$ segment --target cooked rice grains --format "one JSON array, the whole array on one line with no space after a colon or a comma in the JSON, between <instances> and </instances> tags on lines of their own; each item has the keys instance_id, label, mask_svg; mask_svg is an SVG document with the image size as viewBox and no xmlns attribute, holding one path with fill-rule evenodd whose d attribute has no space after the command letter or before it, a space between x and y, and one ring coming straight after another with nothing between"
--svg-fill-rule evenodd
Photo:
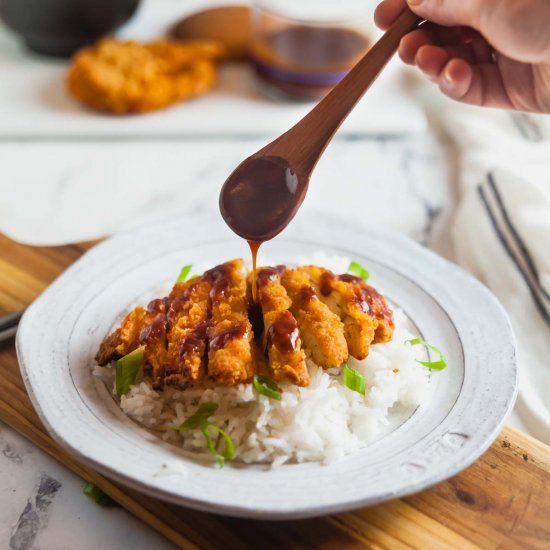
<instances>
[{"instance_id":1,"label":"cooked rice grains","mask_svg":"<svg viewBox=\"0 0 550 550\"><path fill-rule=\"evenodd\" d=\"M135 421L158 434L164 440L180 446L187 450L207 454L206 440L199 429L179 431L173 429L195 413L201 403L214 402L220 405L209 420L221 427L231 436L235 447L235 460L247 463L267 463L278 466L287 462L333 461L355 452L366 443L373 440L389 423L396 410L412 412L430 394L429 369L416 362L415 358L426 358L422 345L413 347L404 343L414 337L406 327L407 322L402 312L394 310L396 327L393 339L390 343L372 345L367 360L360 361L350 358L348 365L361 373L366 379L366 396L361 395L344 386L342 372L329 373L308 360L311 383L308 387L280 384L283 398L279 401L258 394L252 384L206 389L190 389L182 391L171 388L156 392L147 380L139 380L120 401L120 408ZM114 378L111 367L96 367L95 372L105 380L114 392Z\"/></svg>"}]
</instances>

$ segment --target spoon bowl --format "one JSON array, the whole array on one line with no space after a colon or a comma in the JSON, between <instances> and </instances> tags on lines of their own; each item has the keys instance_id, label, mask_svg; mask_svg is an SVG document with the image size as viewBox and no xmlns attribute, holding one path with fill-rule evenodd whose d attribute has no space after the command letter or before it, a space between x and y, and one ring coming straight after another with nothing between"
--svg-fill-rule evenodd
<instances>
[{"instance_id":1,"label":"spoon bowl","mask_svg":"<svg viewBox=\"0 0 550 550\"><path fill-rule=\"evenodd\" d=\"M295 215L305 197L309 182L309 174L300 175L285 158L279 156L261 155L254 155L241 163L226 180L220 195L220 210L224 219L234 232L248 241L263 242L271 239L281 232Z\"/></svg>"}]
</instances>

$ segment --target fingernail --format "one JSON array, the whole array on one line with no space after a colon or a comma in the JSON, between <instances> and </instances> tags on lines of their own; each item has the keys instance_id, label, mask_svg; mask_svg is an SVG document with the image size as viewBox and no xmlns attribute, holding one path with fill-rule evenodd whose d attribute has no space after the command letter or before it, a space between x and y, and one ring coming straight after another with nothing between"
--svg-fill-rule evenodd
<instances>
[{"instance_id":1,"label":"fingernail","mask_svg":"<svg viewBox=\"0 0 550 550\"><path fill-rule=\"evenodd\" d=\"M407 3L411 6L418 6L425 0L407 0Z\"/></svg>"},{"instance_id":2,"label":"fingernail","mask_svg":"<svg viewBox=\"0 0 550 550\"><path fill-rule=\"evenodd\" d=\"M450 69L448 67L444 70L443 77L446 83L451 84L453 83L453 79L451 75Z\"/></svg>"}]
</instances>

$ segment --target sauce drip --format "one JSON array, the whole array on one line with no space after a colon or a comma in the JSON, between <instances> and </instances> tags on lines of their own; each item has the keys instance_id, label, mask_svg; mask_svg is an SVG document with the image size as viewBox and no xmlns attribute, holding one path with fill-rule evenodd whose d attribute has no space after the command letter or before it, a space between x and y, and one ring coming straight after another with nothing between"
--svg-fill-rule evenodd
<instances>
[{"instance_id":1,"label":"sauce drip","mask_svg":"<svg viewBox=\"0 0 550 550\"><path fill-rule=\"evenodd\" d=\"M296 350L297 343L299 332L296 320L290 312L287 309L286 311L282 311L275 321L271 325L268 330L267 337L268 344L275 346L281 353L290 353Z\"/></svg>"},{"instance_id":2,"label":"sauce drip","mask_svg":"<svg viewBox=\"0 0 550 550\"><path fill-rule=\"evenodd\" d=\"M299 297L300 303L304 305L311 301L312 300L317 298L317 296L315 290L310 286L304 286L300 289L299 293Z\"/></svg>"},{"instance_id":3,"label":"sauce drip","mask_svg":"<svg viewBox=\"0 0 550 550\"><path fill-rule=\"evenodd\" d=\"M347 274L342 274L337 276L337 279L344 282L348 282L351 283L364 285L364 280L361 278L357 276L350 274L345 273Z\"/></svg>"},{"instance_id":4,"label":"sauce drip","mask_svg":"<svg viewBox=\"0 0 550 550\"><path fill-rule=\"evenodd\" d=\"M370 313L370 309L369 302L367 298L368 294L368 287L361 278L351 274L346 274L336 275L330 271L323 272L320 278L320 291L323 296L329 296L333 290L332 283L336 280L353 284L352 289L354 302L359 306L364 313Z\"/></svg>"},{"instance_id":5,"label":"sauce drip","mask_svg":"<svg viewBox=\"0 0 550 550\"><path fill-rule=\"evenodd\" d=\"M225 347L227 343L234 339L241 338L245 335L247 327L247 322L240 322L233 325L212 338L209 343L209 350L217 350Z\"/></svg>"},{"instance_id":6,"label":"sauce drip","mask_svg":"<svg viewBox=\"0 0 550 550\"><path fill-rule=\"evenodd\" d=\"M264 329L264 322L262 309L259 302L254 302L249 304L248 315L249 320L251 324L254 336L255 341L260 345L261 341Z\"/></svg>"},{"instance_id":7,"label":"sauce drip","mask_svg":"<svg viewBox=\"0 0 550 550\"><path fill-rule=\"evenodd\" d=\"M184 338L179 347L179 355L184 361L190 356L196 355L198 352L202 352L206 347L205 343L207 330L210 325L210 320L206 320L196 326L193 331Z\"/></svg>"},{"instance_id":8,"label":"sauce drip","mask_svg":"<svg viewBox=\"0 0 550 550\"><path fill-rule=\"evenodd\" d=\"M248 242L250 249L252 257L252 299L254 303L258 301L257 292L257 283L256 279L257 263L257 257L258 251L262 243L261 241L255 241L249 240Z\"/></svg>"},{"instance_id":9,"label":"sauce drip","mask_svg":"<svg viewBox=\"0 0 550 550\"><path fill-rule=\"evenodd\" d=\"M212 283L212 287L209 296L212 301L220 299L224 294L230 283L230 273L231 267L225 264L221 264L205 272L203 277Z\"/></svg>"},{"instance_id":10,"label":"sauce drip","mask_svg":"<svg viewBox=\"0 0 550 550\"><path fill-rule=\"evenodd\" d=\"M268 267L264 268L258 272L256 278L258 287L260 288L265 285L276 280L284 271L287 267L283 265L279 265L274 267Z\"/></svg>"},{"instance_id":11,"label":"sauce drip","mask_svg":"<svg viewBox=\"0 0 550 550\"><path fill-rule=\"evenodd\" d=\"M166 308L168 300L167 298L160 298L152 300L148 303L147 307L147 311L151 313L164 313L166 310Z\"/></svg>"},{"instance_id":12,"label":"sauce drip","mask_svg":"<svg viewBox=\"0 0 550 550\"><path fill-rule=\"evenodd\" d=\"M192 296L199 286L201 281L199 280L189 285L180 295L175 296L172 300L167 303L168 308L167 311L167 319L169 327L171 327L174 321L181 313Z\"/></svg>"},{"instance_id":13,"label":"sauce drip","mask_svg":"<svg viewBox=\"0 0 550 550\"><path fill-rule=\"evenodd\" d=\"M166 338L166 319L164 317L156 319L141 330L139 337L140 344L152 343L156 341L163 340Z\"/></svg>"}]
</instances>

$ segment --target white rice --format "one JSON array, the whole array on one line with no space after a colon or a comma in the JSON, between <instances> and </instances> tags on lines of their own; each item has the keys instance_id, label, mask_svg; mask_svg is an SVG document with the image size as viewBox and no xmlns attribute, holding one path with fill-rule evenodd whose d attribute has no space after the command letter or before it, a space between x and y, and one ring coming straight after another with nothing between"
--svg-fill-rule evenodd
<instances>
[{"instance_id":1,"label":"white rice","mask_svg":"<svg viewBox=\"0 0 550 550\"><path fill-rule=\"evenodd\" d=\"M173 427L180 425L204 402L214 402L220 405L210 420L223 428L232 438L235 448L235 460L247 463L266 463L277 466L289 461L302 462L314 461L329 462L355 452L362 446L375 438L388 423L397 406L413 409L426 399L429 393L429 370L416 362L415 358L426 357L422 346L410 346L404 342L415 337L406 327L406 320L400 310L394 311L396 326L393 339L390 343L373 345L367 359L362 361L350 359L348 365L357 370L366 378L367 390L365 397L344 387L342 373L331 374L308 361L311 383L307 388L282 384L282 399L277 401L258 394L251 384L211 389L190 389L182 392L171 388L156 392L147 380L138 381L120 401L120 408L135 421L158 434L164 439L188 450L203 453L207 452L204 436L199 430L175 431ZM98 368L94 370L106 380L114 393L112 369Z\"/></svg>"}]
</instances>

